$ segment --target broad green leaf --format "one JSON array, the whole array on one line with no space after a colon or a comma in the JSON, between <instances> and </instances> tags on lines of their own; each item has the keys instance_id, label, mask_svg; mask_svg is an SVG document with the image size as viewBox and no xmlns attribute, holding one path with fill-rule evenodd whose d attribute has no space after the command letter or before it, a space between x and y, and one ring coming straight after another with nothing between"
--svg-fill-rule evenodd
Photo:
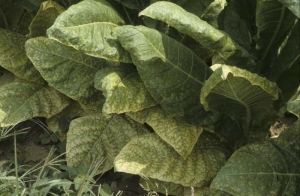
<instances>
[{"instance_id":1,"label":"broad green leaf","mask_svg":"<svg viewBox=\"0 0 300 196\"><path fill-rule=\"evenodd\" d=\"M69 128L70 123L72 119L78 117L86 115L86 113L83 109L78 102L74 101L73 100L70 104L59 113L51 117L46 120L47 126L59 139L61 142L65 140L66 139L66 135Z\"/></svg>"},{"instance_id":2,"label":"broad green leaf","mask_svg":"<svg viewBox=\"0 0 300 196\"><path fill-rule=\"evenodd\" d=\"M122 115L105 116L101 114L96 115L90 115L78 118L72 121L67 135L67 159L67 165L73 167L78 167L83 165L85 169L88 169L93 161L99 158L103 158L105 159L98 169L97 174L103 173L113 168L113 162L115 158L126 144L133 138L137 136L142 135L148 132L143 125L135 122L126 116Z\"/></svg>"},{"instance_id":3,"label":"broad green leaf","mask_svg":"<svg viewBox=\"0 0 300 196\"><path fill-rule=\"evenodd\" d=\"M96 72L106 66L106 64L103 60L89 56L70 47L61 44L48 38L39 37L37 38L33 38L28 40L25 45L27 54L30 59L36 68L50 85L59 91L73 99L85 105L89 105L93 108L98 109L102 107L103 101L102 93L94 88L93 80Z\"/></svg>"},{"instance_id":4,"label":"broad green leaf","mask_svg":"<svg viewBox=\"0 0 300 196\"><path fill-rule=\"evenodd\" d=\"M169 182L166 182L158 180L147 178L140 178L140 182L139 183L141 187L145 190L149 192L152 191L158 192L166 195L181 196L182 196L184 191L184 187L181 185Z\"/></svg>"},{"instance_id":5,"label":"broad green leaf","mask_svg":"<svg viewBox=\"0 0 300 196\"><path fill-rule=\"evenodd\" d=\"M279 0L282 4L292 11L299 19L300 17L300 1L296 0Z\"/></svg>"},{"instance_id":6,"label":"broad green leaf","mask_svg":"<svg viewBox=\"0 0 300 196\"><path fill-rule=\"evenodd\" d=\"M187 12L183 9L175 4L168 2L158 2L151 5L144 10L138 15L145 16L162 21L166 23L175 28L181 32L190 36L194 39L200 43L205 47L218 53L221 57L225 59L228 64L233 65L253 71L255 68L255 63L246 50L233 41L228 35L216 29L210 25L193 14Z\"/></svg>"},{"instance_id":7,"label":"broad green leaf","mask_svg":"<svg viewBox=\"0 0 300 196\"><path fill-rule=\"evenodd\" d=\"M197 196L233 196L230 194L219 190L213 189L212 189L208 186L204 187L184 187L184 192L183 196L192 196L190 195Z\"/></svg>"},{"instance_id":8,"label":"broad green leaf","mask_svg":"<svg viewBox=\"0 0 300 196\"><path fill-rule=\"evenodd\" d=\"M256 120L259 122L269 119L273 116L274 109L273 108L273 100L278 100L279 89L275 83L271 82L264 78L250 72L231 66L221 65L206 82L202 89L200 99L205 109L210 110L217 111L225 114L236 120L245 119L248 123L252 120Z\"/></svg>"},{"instance_id":9,"label":"broad green leaf","mask_svg":"<svg viewBox=\"0 0 300 196\"><path fill-rule=\"evenodd\" d=\"M166 142L170 145L185 159L192 151L199 137L203 130L203 128L198 126L192 126L181 120L178 120L174 118L160 107L158 106L136 112L125 113L133 119L142 124L146 123L151 126L156 133Z\"/></svg>"},{"instance_id":10,"label":"broad green leaf","mask_svg":"<svg viewBox=\"0 0 300 196\"><path fill-rule=\"evenodd\" d=\"M10 31L2 29L0 29L0 66L1 66L10 71L20 78L28 81L40 83L45 83L41 75L40 74L31 63L29 59L27 58L24 45L27 39L26 37L20 34L14 33Z\"/></svg>"},{"instance_id":11,"label":"broad green leaf","mask_svg":"<svg viewBox=\"0 0 300 196\"><path fill-rule=\"evenodd\" d=\"M66 107L70 102L68 98L51 87L39 84L33 83L18 79L17 79L12 82L0 86L0 91L2 92L0 95L0 126L8 126L13 125L21 121L35 117L44 117L49 118L54 115L58 113Z\"/></svg>"},{"instance_id":12,"label":"broad green leaf","mask_svg":"<svg viewBox=\"0 0 300 196\"><path fill-rule=\"evenodd\" d=\"M148 4L149 6L149 0L114 0L120 3L126 7L130 8L131 9L135 9L140 10L147 6Z\"/></svg>"},{"instance_id":13,"label":"broad green leaf","mask_svg":"<svg viewBox=\"0 0 300 196\"><path fill-rule=\"evenodd\" d=\"M101 90L106 98L106 101L101 111L106 114L117 113L134 112L148 108L157 104L146 89L137 71L134 66L128 65L122 66L105 68L98 71L95 77L95 88Z\"/></svg>"},{"instance_id":14,"label":"broad green leaf","mask_svg":"<svg viewBox=\"0 0 300 196\"><path fill-rule=\"evenodd\" d=\"M291 113L292 113L298 117L299 119L300 117L300 94L296 99L287 103L287 110Z\"/></svg>"},{"instance_id":15,"label":"broad green leaf","mask_svg":"<svg viewBox=\"0 0 300 196\"><path fill-rule=\"evenodd\" d=\"M64 10L64 8L54 1L45 1L40 5L40 9L38 11L36 15L32 21L29 27L30 33L29 32L29 37L47 36L46 35L46 31L54 22L58 15L60 15Z\"/></svg>"},{"instance_id":16,"label":"broad green leaf","mask_svg":"<svg viewBox=\"0 0 300 196\"><path fill-rule=\"evenodd\" d=\"M297 195L300 191L299 183L300 179L300 159L299 161L300 153L282 144L278 145L273 141L266 141L264 142L251 144L243 147L236 151L230 158L223 168L219 172L211 184L211 188L218 189L229 193L233 195Z\"/></svg>"},{"instance_id":17,"label":"broad green leaf","mask_svg":"<svg viewBox=\"0 0 300 196\"><path fill-rule=\"evenodd\" d=\"M299 62L297 62L300 58L300 44L299 46L300 40L299 36L300 34L300 29L299 20L293 28L291 33L282 49L281 49L280 53L278 57L266 74L268 79L272 81L276 81L280 76L282 74L287 70L293 66L295 63L298 68L299 66ZM296 77L286 77L283 79L287 80L299 78L300 77L295 76ZM293 82L289 81L288 80L287 84L290 83L291 84ZM293 72L295 71L294 69ZM299 76L300 72L298 75Z\"/></svg>"},{"instance_id":18,"label":"broad green leaf","mask_svg":"<svg viewBox=\"0 0 300 196\"><path fill-rule=\"evenodd\" d=\"M211 75L212 71L208 66L189 49L175 40L155 30L141 26L123 26L115 28L113 32L115 33L123 47L131 54L131 57L147 89L155 100L162 105L165 110L177 116L184 116L193 118L196 115L199 121L203 120L207 114L200 105L198 96L203 85L207 78Z\"/></svg>"},{"instance_id":19,"label":"broad green leaf","mask_svg":"<svg viewBox=\"0 0 300 196\"><path fill-rule=\"evenodd\" d=\"M266 73L270 70L269 69L276 60L277 54L278 54L278 50L284 40L291 30L296 20L296 16L288 9L277 0L271 0L267 1L257 1L256 15L257 37L258 37L257 42L257 48L259 49L258 58L259 65L258 69Z\"/></svg>"},{"instance_id":20,"label":"broad green leaf","mask_svg":"<svg viewBox=\"0 0 300 196\"><path fill-rule=\"evenodd\" d=\"M133 139L124 147L114 161L115 171L130 173L151 178L183 185L184 186L193 186L197 187L208 186L219 170L225 163L228 156L228 152L220 142L209 133L202 134L194 149L190 155L185 159L178 154L173 148L159 138L155 133L151 133Z\"/></svg>"},{"instance_id":21,"label":"broad green leaf","mask_svg":"<svg viewBox=\"0 0 300 196\"><path fill-rule=\"evenodd\" d=\"M73 47L84 52L89 55L106 59L110 61L114 61L131 62L129 54L125 52L115 38L111 34L111 30L119 25L125 24L123 20L111 6L110 4L103 0L94 1L92 0L86 0L72 6L58 17L52 27L47 30L47 34L49 38L54 39L62 43Z\"/></svg>"}]
</instances>

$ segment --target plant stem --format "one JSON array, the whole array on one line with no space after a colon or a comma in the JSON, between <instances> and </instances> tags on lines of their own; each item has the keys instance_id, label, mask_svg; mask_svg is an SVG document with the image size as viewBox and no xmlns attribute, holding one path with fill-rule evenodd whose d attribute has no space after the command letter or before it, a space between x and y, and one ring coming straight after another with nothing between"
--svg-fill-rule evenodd
<instances>
[{"instance_id":1,"label":"plant stem","mask_svg":"<svg viewBox=\"0 0 300 196\"><path fill-rule=\"evenodd\" d=\"M15 169L16 185L16 191L15 189L16 195L19 195L19 189L18 174L18 166L17 153L17 149L16 138L16 134L14 129L14 155Z\"/></svg>"},{"instance_id":2,"label":"plant stem","mask_svg":"<svg viewBox=\"0 0 300 196\"><path fill-rule=\"evenodd\" d=\"M248 105L244 105L246 106L246 119L244 127L244 136L246 140L247 144L248 143L250 134L250 130L251 118L251 111Z\"/></svg>"}]
</instances>

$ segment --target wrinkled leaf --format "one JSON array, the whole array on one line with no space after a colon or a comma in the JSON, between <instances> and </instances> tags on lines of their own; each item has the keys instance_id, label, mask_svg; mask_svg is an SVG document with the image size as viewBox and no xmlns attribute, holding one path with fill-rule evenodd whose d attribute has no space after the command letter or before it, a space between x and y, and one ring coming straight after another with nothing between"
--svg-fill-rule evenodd
<instances>
[{"instance_id":1,"label":"wrinkled leaf","mask_svg":"<svg viewBox=\"0 0 300 196\"><path fill-rule=\"evenodd\" d=\"M60 15L64 10L64 8L54 1L45 1L40 5L40 9L38 11L36 15L32 21L29 27L30 33L29 32L29 37L47 36L46 35L46 31L54 22L58 15Z\"/></svg>"},{"instance_id":2,"label":"wrinkled leaf","mask_svg":"<svg viewBox=\"0 0 300 196\"><path fill-rule=\"evenodd\" d=\"M155 100L162 105L165 110L177 116L197 116L199 121L206 117L207 113L203 111L203 107L200 105L198 96L205 81L210 75L212 72L207 65L188 48L171 38L155 30L141 26L124 26L113 29L115 34L116 34L122 45L126 50L130 52L133 62L137 67L137 69L147 89Z\"/></svg>"},{"instance_id":3,"label":"wrinkled leaf","mask_svg":"<svg viewBox=\"0 0 300 196\"><path fill-rule=\"evenodd\" d=\"M185 159L179 155L177 153L174 149L159 138L156 134L152 133L132 139L121 151L119 155L115 159L114 165L115 167L115 171L137 174L141 176L146 176L151 178L183 185L184 186L193 186L200 187L209 185L212 179L215 177L219 170L226 161L228 154L228 152L218 140L208 133L202 135L200 138L191 154Z\"/></svg>"},{"instance_id":4,"label":"wrinkled leaf","mask_svg":"<svg viewBox=\"0 0 300 196\"><path fill-rule=\"evenodd\" d=\"M281 144L279 145L274 142L268 141L251 144L241 148L234 153L225 165L219 172L211 185L212 188L222 190L234 195L297 195L300 191L299 182L300 184L300 162L299 160L300 154L292 149Z\"/></svg>"},{"instance_id":5,"label":"wrinkled leaf","mask_svg":"<svg viewBox=\"0 0 300 196\"><path fill-rule=\"evenodd\" d=\"M168 2L158 2L151 5L144 10L138 15L145 16L162 21L166 23L175 28L181 32L190 36L194 39L200 43L205 47L218 53L221 57L225 59L228 64L233 65L253 71L255 68L255 63L246 50L233 41L228 35L216 29L204 21L192 14L187 12L183 9L175 4Z\"/></svg>"},{"instance_id":6,"label":"wrinkled leaf","mask_svg":"<svg viewBox=\"0 0 300 196\"><path fill-rule=\"evenodd\" d=\"M247 117L247 121L251 119L259 121L263 121L273 116L274 109L273 106L273 100L278 100L279 89L276 84L269 81L268 80L250 72L234 67L225 65L221 65L207 81L202 89L200 99L205 108L211 110L220 112L230 116L231 118L239 120L239 119Z\"/></svg>"},{"instance_id":7,"label":"wrinkled leaf","mask_svg":"<svg viewBox=\"0 0 300 196\"><path fill-rule=\"evenodd\" d=\"M94 160L100 157L105 159L99 168L95 175L110 170L113 166L113 162L115 158L126 144L133 138L137 136L142 135L148 132L143 125L137 123L125 116L121 115L105 116L101 114L96 115L90 115L78 118L72 121L67 135L67 165L73 167L78 167L83 165L85 169L88 169L93 161Z\"/></svg>"},{"instance_id":8,"label":"wrinkled leaf","mask_svg":"<svg viewBox=\"0 0 300 196\"><path fill-rule=\"evenodd\" d=\"M300 18L300 1L296 0L279 0L279 2L280 2L289 9L299 18Z\"/></svg>"},{"instance_id":9,"label":"wrinkled leaf","mask_svg":"<svg viewBox=\"0 0 300 196\"><path fill-rule=\"evenodd\" d=\"M27 54L30 59L36 68L50 85L59 91L73 99L85 105L88 105L97 109L102 107L102 93L94 88L93 80L96 72L106 66L104 60L88 56L70 47L61 44L48 38L39 37L37 38L33 38L28 40L25 45Z\"/></svg>"},{"instance_id":10,"label":"wrinkled leaf","mask_svg":"<svg viewBox=\"0 0 300 196\"><path fill-rule=\"evenodd\" d=\"M58 17L55 22L54 25L47 30L47 34L49 38L54 39L62 43L73 47L84 52L89 55L114 61L131 62L129 54L125 52L119 44L111 34L111 30L119 25L124 24L123 20L111 6L110 4L103 0L94 1L92 0L86 0L72 6Z\"/></svg>"},{"instance_id":11,"label":"wrinkled leaf","mask_svg":"<svg viewBox=\"0 0 300 196\"><path fill-rule=\"evenodd\" d=\"M59 113L46 120L47 126L59 139L61 142L65 140L66 138L66 134L69 128L70 123L72 119L78 117L83 116L86 114L85 112L78 102L73 101L65 108Z\"/></svg>"},{"instance_id":12,"label":"wrinkled leaf","mask_svg":"<svg viewBox=\"0 0 300 196\"><path fill-rule=\"evenodd\" d=\"M0 29L0 66L1 66L10 71L20 78L28 81L40 83L44 83L43 79L39 73L31 63L29 59L27 58L24 45L27 39L26 37L20 34L14 33L10 31L2 29Z\"/></svg>"},{"instance_id":13,"label":"wrinkled leaf","mask_svg":"<svg viewBox=\"0 0 300 196\"><path fill-rule=\"evenodd\" d=\"M49 118L54 115L58 113L66 107L70 102L68 98L51 87L39 84L33 83L18 79L10 83L1 86L0 89L1 93L0 96L0 126L8 126L13 125L23 120L30 119L34 117L44 117Z\"/></svg>"},{"instance_id":14,"label":"wrinkled leaf","mask_svg":"<svg viewBox=\"0 0 300 196\"><path fill-rule=\"evenodd\" d=\"M170 145L184 158L185 158L190 154L194 147L199 137L203 130L202 127L193 126L188 124L183 121L175 119L173 117L158 106L156 106L145 110L133 113L125 113L130 117L138 122L143 124L146 123L151 126L156 133L166 142Z\"/></svg>"},{"instance_id":15,"label":"wrinkled leaf","mask_svg":"<svg viewBox=\"0 0 300 196\"><path fill-rule=\"evenodd\" d=\"M102 109L103 113L109 114L113 113L117 113L134 112L148 108L157 104L155 100L151 96L147 90L142 82L138 73L134 66L128 65L123 66L115 67L110 67L102 69L98 71L95 77L95 88L101 90L106 98L106 101Z\"/></svg>"},{"instance_id":16,"label":"wrinkled leaf","mask_svg":"<svg viewBox=\"0 0 300 196\"><path fill-rule=\"evenodd\" d=\"M181 185L169 182L166 182L158 180L147 178L140 178L140 183L139 181L140 186L142 186L144 190L148 191L153 191L161 193L167 195L182 196L184 191L184 187Z\"/></svg>"},{"instance_id":17,"label":"wrinkled leaf","mask_svg":"<svg viewBox=\"0 0 300 196\"><path fill-rule=\"evenodd\" d=\"M296 16L289 10L279 2L276 0L270 0L266 1L257 1L256 15L257 37L258 37L257 42L257 47L259 50L258 56L259 66L259 70L266 72L268 72L269 68L272 67L272 63L276 61L276 58L278 53L278 49L281 45L284 40L289 33L296 20Z\"/></svg>"}]
</instances>

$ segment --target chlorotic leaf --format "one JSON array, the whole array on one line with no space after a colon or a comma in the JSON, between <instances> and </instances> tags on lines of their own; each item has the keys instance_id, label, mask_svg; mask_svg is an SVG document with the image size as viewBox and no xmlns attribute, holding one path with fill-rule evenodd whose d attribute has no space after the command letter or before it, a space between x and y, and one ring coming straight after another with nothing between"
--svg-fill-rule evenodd
<instances>
[{"instance_id":1,"label":"chlorotic leaf","mask_svg":"<svg viewBox=\"0 0 300 196\"><path fill-rule=\"evenodd\" d=\"M141 26L121 26L123 27L118 27L113 30L122 45L131 55L133 62L136 66L138 71L145 86L155 100L162 105L165 110L177 116L197 116L199 121L207 116L207 112L204 112L203 107L200 105L198 96L205 81L212 73L208 66L189 49L175 40L155 30Z\"/></svg>"},{"instance_id":2,"label":"chlorotic leaf","mask_svg":"<svg viewBox=\"0 0 300 196\"><path fill-rule=\"evenodd\" d=\"M203 128L198 126L192 126L181 120L177 120L158 106L154 107L137 112L125 113L129 116L140 123L146 123L153 128L154 131L166 142L170 145L185 159L192 151L199 137L203 130Z\"/></svg>"},{"instance_id":3,"label":"chlorotic leaf","mask_svg":"<svg viewBox=\"0 0 300 196\"><path fill-rule=\"evenodd\" d=\"M279 89L275 83L268 81L268 80L250 72L231 66L221 65L207 81L202 89L200 98L203 105L207 109L220 112L230 116L234 119L249 118L259 122L268 119L273 116L274 109L273 106L273 100L278 100Z\"/></svg>"},{"instance_id":4,"label":"chlorotic leaf","mask_svg":"<svg viewBox=\"0 0 300 196\"><path fill-rule=\"evenodd\" d=\"M205 47L218 53L221 57L225 59L227 63L233 65L253 71L255 68L255 63L246 50L233 41L228 35L216 29L210 25L193 14L187 12L183 9L177 5L170 2L161 1L153 4L148 7L139 14L141 16L145 16L162 21L166 23L175 28L181 32L188 35L193 38L200 43Z\"/></svg>"},{"instance_id":5,"label":"chlorotic leaf","mask_svg":"<svg viewBox=\"0 0 300 196\"><path fill-rule=\"evenodd\" d=\"M124 65L126 66L109 67L102 69L98 71L95 77L95 88L101 90L106 98L106 101L102 109L103 113L107 114L116 113L134 112L148 108L157 104L150 94L146 89L137 71L134 66L128 65Z\"/></svg>"},{"instance_id":6,"label":"chlorotic leaf","mask_svg":"<svg viewBox=\"0 0 300 196\"><path fill-rule=\"evenodd\" d=\"M140 178L140 182L139 183L142 188L143 186L143 189L149 192L152 191L158 192L167 195L182 196L184 191L184 187L181 185L169 182L166 182L158 180L147 178Z\"/></svg>"},{"instance_id":7,"label":"chlorotic leaf","mask_svg":"<svg viewBox=\"0 0 300 196\"><path fill-rule=\"evenodd\" d=\"M93 80L96 72L106 66L106 64L103 60L89 56L70 47L61 44L48 38L39 37L37 38L33 38L28 40L25 45L27 54L30 59L36 68L50 85L59 91L73 99L85 105L89 105L97 109L102 106L103 102L102 93L94 88Z\"/></svg>"},{"instance_id":8,"label":"chlorotic leaf","mask_svg":"<svg viewBox=\"0 0 300 196\"><path fill-rule=\"evenodd\" d=\"M274 63L278 54L278 49L282 44L284 40L289 33L294 24L297 17L288 9L277 0L270 0L268 1L257 1L256 13L256 17L257 35L258 38L256 42L257 44L257 48L259 49L258 54L259 70L266 72L272 67L273 61Z\"/></svg>"},{"instance_id":9,"label":"chlorotic leaf","mask_svg":"<svg viewBox=\"0 0 300 196\"><path fill-rule=\"evenodd\" d=\"M211 188L225 191L233 195L297 195L300 191L299 183L300 175L300 162L299 160L300 154L288 147L283 145L284 144L279 145L271 141L266 141L264 142L251 144L243 147L236 151L230 158L223 168L219 172L211 184Z\"/></svg>"},{"instance_id":10,"label":"chlorotic leaf","mask_svg":"<svg viewBox=\"0 0 300 196\"><path fill-rule=\"evenodd\" d=\"M34 117L44 117L49 118L54 115L58 113L66 107L70 103L70 99L68 98L51 87L18 79L16 79L12 82L4 85L1 85L0 90L2 92L0 95L0 126L8 126L13 125L21 121L33 118Z\"/></svg>"},{"instance_id":11,"label":"chlorotic leaf","mask_svg":"<svg viewBox=\"0 0 300 196\"><path fill-rule=\"evenodd\" d=\"M185 159L178 154L173 148L159 138L155 133L151 133L133 139L124 147L114 161L115 171L136 174L163 181L176 183L185 186L195 186L197 187L208 186L212 180L226 161L229 152L224 147L218 140L208 133L202 135L200 138L191 154Z\"/></svg>"},{"instance_id":12,"label":"chlorotic leaf","mask_svg":"<svg viewBox=\"0 0 300 196\"><path fill-rule=\"evenodd\" d=\"M280 2L289 9L299 18L300 18L300 2L297 0L279 0L279 2Z\"/></svg>"},{"instance_id":13,"label":"chlorotic leaf","mask_svg":"<svg viewBox=\"0 0 300 196\"><path fill-rule=\"evenodd\" d=\"M47 127L58 137L61 142L65 140L66 140L67 131L68 131L70 123L73 118L75 118L86 115L86 113L83 109L78 102L74 101L73 100L70 104L59 113L47 119L46 118Z\"/></svg>"},{"instance_id":14,"label":"chlorotic leaf","mask_svg":"<svg viewBox=\"0 0 300 196\"><path fill-rule=\"evenodd\" d=\"M143 125L140 124L123 115L115 115L107 117L101 114L96 115L89 115L75 119L71 122L69 130L67 134L67 144L66 148L67 154L66 154L68 166L75 167L83 165L85 169L88 169L93 161L100 157L105 159L98 169L97 174L103 173L113 168L113 163L114 159L125 145L133 138L137 136L142 135L148 132Z\"/></svg>"},{"instance_id":15,"label":"chlorotic leaf","mask_svg":"<svg viewBox=\"0 0 300 196\"><path fill-rule=\"evenodd\" d=\"M39 73L31 63L29 59L27 58L25 50L24 45L27 39L25 36L7 30L1 29L0 30L0 66L1 66L10 71L20 78L28 81L40 83L45 83L45 82L42 77Z\"/></svg>"},{"instance_id":16,"label":"chlorotic leaf","mask_svg":"<svg viewBox=\"0 0 300 196\"><path fill-rule=\"evenodd\" d=\"M31 23L29 27L30 32L29 37L33 38L34 37L42 36L46 36L46 31L54 22L58 15L60 15L65 9L59 5L59 4L54 1L46 1L42 3L41 2L40 8Z\"/></svg>"},{"instance_id":17,"label":"chlorotic leaf","mask_svg":"<svg viewBox=\"0 0 300 196\"><path fill-rule=\"evenodd\" d=\"M95 1L91 0L86 0L72 6L58 17L52 27L47 30L47 34L49 38L54 39L62 43L73 47L84 52L89 55L113 61L131 62L129 54L124 51L115 38L111 36L111 30L119 25L124 24L123 20L113 8L110 4L103 0L99 0Z\"/></svg>"}]
</instances>

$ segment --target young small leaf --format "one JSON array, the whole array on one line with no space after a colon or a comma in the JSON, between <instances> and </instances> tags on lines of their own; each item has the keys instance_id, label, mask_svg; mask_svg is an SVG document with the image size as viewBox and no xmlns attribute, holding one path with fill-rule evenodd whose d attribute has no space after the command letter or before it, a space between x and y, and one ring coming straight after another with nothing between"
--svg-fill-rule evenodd
<instances>
[{"instance_id":1,"label":"young small leaf","mask_svg":"<svg viewBox=\"0 0 300 196\"><path fill-rule=\"evenodd\" d=\"M102 69L98 71L95 77L95 88L101 90L106 98L106 101L101 111L106 114L116 113L135 112L148 108L157 104L150 94L146 89L137 71L134 66L128 65L123 66L115 67L109 67Z\"/></svg>"},{"instance_id":2,"label":"young small leaf","mask_svg":"<svg viewBox=\"0 0 300 196\"><path fill-rule=\"evenodd\" d=\"M195 186L197 187L208 186L219 170L225 163L228 156L228 152L220 142L210 134L207 133L202 135L191 154L185 159L178 154L174 149L159 138L155 133L152 133L132 139L121 151L115 159L114 165L116 171L137 174L141 176L145 176L163 181L176 183L185 186Z\"/></svg>"},{"instance_id":3,"label":"young small leaf","mask_svg":"<svg viewBox=\"0 0 300 196\"><path fill-rule=\"evenodd\" d=\"M134 137L148 133L144 126L123 115L104 116L100 114L98 115L90 115L78 118L72 121L67 135L67 162L68 166L75 167L82 165L87 170L93 161L100 157L105 159L98 169L97 174L103 173L109 170L113 167L113 163L115 156L117 156L123 147Z\"/></svg>"},{"instance_id":4,"label":"young small leaf","mask_svg":"<svg viewBox=\"0 0 300 196\"><path fill-rule=\"evenodd\" d=\"M123 20L113 8L110 4L103 0L99 0L95 1L91 0L86 0L72 6L58 17L55 22L54 25L47 30L47 34L49 38L54 39L62 43L73 47L84 52L89 55L113 61L131 62L129 54L125 52L115 38L111 37L111 30L119 25L124 24Z\"/></svg>"}]
</instances>

